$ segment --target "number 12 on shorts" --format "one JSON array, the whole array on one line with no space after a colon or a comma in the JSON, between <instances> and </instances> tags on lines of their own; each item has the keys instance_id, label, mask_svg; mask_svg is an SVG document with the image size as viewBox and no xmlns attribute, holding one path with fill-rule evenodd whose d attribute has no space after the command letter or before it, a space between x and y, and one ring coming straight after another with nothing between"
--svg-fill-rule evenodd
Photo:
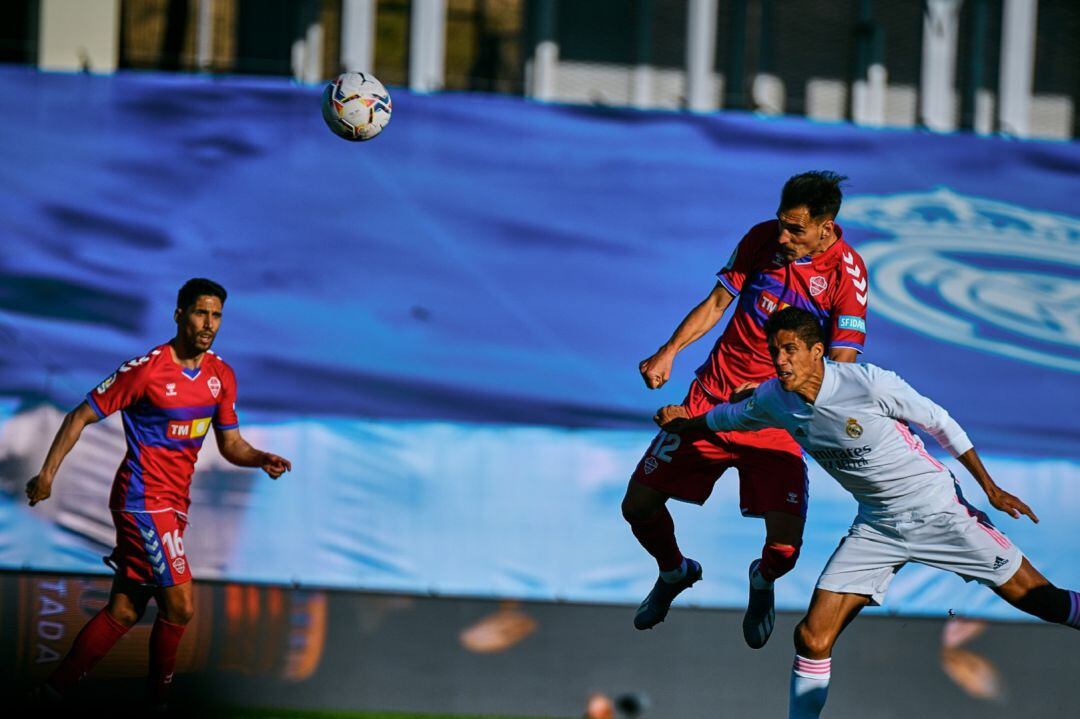
<instances>
[{"instance_id":1,"label":"number 12 on shorts","mask_svg":"<svg viewBox=\"0 0 1080 719\"><path fill-rule=\"evenodd\" d=\"M648 453L669 464L672 460L671 453L678 449L681 443L681 438L678 434L663 432L662 430L649 448Z\"/></svg>"}]
</instances>

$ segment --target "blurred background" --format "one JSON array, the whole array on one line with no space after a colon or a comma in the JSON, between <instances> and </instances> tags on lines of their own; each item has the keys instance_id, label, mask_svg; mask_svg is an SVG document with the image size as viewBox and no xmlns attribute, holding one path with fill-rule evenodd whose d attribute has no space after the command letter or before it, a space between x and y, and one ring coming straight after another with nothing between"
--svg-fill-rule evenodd
<instances>
[{"instance_id":1,"label":"blurred background","mask_svg":"<svg viewBox=\"0 0 1080 719\"><path fill-rule=\"evenodd\" d=\"M177 697L199 709L340 710L500 716L781 716L786 708L792 630L828 557L854 516L855 503L811 462L811 512L799 567L778 585L778 631L764 651L750 652L739 637L748 562L761 550L761 522L739 518L735 476L723 476L705 508L673 506L681 547L705 566L705 576L655 632L634 633L631 616L656 574L618 513L627 478L653 437L654 408L679 399L717 332L682 352L669 385L649 393L635 369L713 287L716 274L748 227L773 216L783 181L810 168L849 175L839 223L868 266L871 296L865 360L894 369L962 422L999 483L1031 503L1041 523L997 522L1053 582L1080 587L1074 524L1080 501L1080 243L1078 126L1080 5L1064 0L623 0L10 0L0 5L0 535L0 691L13 694L54 667L84 621L106 602L113 535L106 495L125 446L118 416L89 429L65 463L52 499L30 510L22 496L64 414L119 364L172 337L174 293L189 276L211 276L231 292L215 350L237 370L243 436L294 461L294 471L278 482L227 464L208 441L197 466L186 548L198 585L197 623L185 637ZM979 586L914 565L896 577L884 608L869 611L845 633L830 693L830 716L864 717L869 693L878 717L1067 716L1080 698L1072 633L1032 622ZM318 111L323 83L345 69L373 72L392 92L394 119L376 140L350 145L328 131ZM83 688L85 701L108 703L139 686L152 611ZM975 504L986 505L959 465L947 459Z\"/></svg>"}]
</instances>

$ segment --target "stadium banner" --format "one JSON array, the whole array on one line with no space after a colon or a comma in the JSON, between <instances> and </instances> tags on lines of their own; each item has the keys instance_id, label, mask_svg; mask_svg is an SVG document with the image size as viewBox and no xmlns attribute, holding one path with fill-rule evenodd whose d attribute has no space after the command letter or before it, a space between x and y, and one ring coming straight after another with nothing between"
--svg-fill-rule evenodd
<instances>
[{"instance_id":1,"label":"stadium banner","mask_svg":"<svg viewBox=\"0 0 1080 719\"><path fill-rule=\"evenodd\" d=\"M994 518L1054 582L1080 586L1071 521L1080 509L1080 422L1072 408L1080 391L1080 222L1072 199L1080 186L1080 145L859 128L733 113L698 115L542 105L510 97L459 94L415 95L393 87L395 119L375 141L354 146L331 135L319 114L320 89L271 80L129 74L101 77L0 68L0 210L4 218L0 265L0 568L98 573L114 539L105 498L124 445L118 417L90 428L65 464L50 500L30 510L21 493L43 458L63 413L119 365L171 336L175 291L190 276L211 276L231 292L215 349L236 371L244 436L293 460L295 471L278 481L225 464L208 441L196 471L187 552L196 577L374 590L635 603L649 590L656 569L619 517L619 501L631 471L654 435L649 418L659 405L679 401L716 333L684 350L665 389L646 391L636 368L713 287L715 276L746 228L773 215L783 180L806 169L832 169L850 177L838 222L868 265L870 297L865 360L889 367L946 408L968 431L999 483L1031 503L1042 523ZM721 608L744 604L746 566L760 548L762 524L738 517L736 476L723 476L706 508L674 507L680 545L705 565L705 578L685 601ZM811 462L811 504L803 559L778 588L778 608L803 609L817 574L854 516L854 502ZM1020 618L984 588L914 565L899 574L882 611ZM952 465L977 505L979 489Z\"/></svg>"}]
</instances>

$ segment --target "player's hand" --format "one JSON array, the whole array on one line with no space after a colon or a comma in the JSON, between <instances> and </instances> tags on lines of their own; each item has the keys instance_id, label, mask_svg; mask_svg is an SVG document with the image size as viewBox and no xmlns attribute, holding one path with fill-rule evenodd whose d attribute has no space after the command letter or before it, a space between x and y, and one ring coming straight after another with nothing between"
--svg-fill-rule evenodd
<instances>
[{"instance_id":1,"label":"player's hand","mask_svg":"<svg viewBox=\"0 0 1080 719\"><path fill-rule=\"evenodd\" d=\"M729 403L735 404L744 400L751 396L759 385L761 383L753 382L744 382L735 388L729 398Z\"/></svg>"},{"instance_id":2,"label":"player's hand","mask_svg":"<svg viewBox=\"0 0 1080 719\"><path fill-rule=\"evenodd\" d=\"M1032 510L1021 500L1017 497L999 488L996 491L988 492L988 498L992 506L999 510L1008 514L1015 519L1019 519L1021 515L1026 515L1036 524L1039 520Z\"/></svg>"},{"instance_id":3,"label":"player's hand","mask_svg":"<svg viewBox=\"0 0 1080 719\"><path fill-rule=\"evenodd\" d=\"M284 458L268 452L263 452L263 462L260 468L273 479L276 479L286 472L291 470L291 462Z\"/></svg>"},{"instance_id":4,"label":"player's hand","mask_svg":"<svg viewBox=\"0 0 1080 719\"><path fill-rule=\"evenodd\" d=\"M639 363L639 371L648 389L657 389L663 386L669 379L671 372L675 354L662 348L658 352Z\"/></svg>"},{"instance_id":5,"label":"player's hand","mask_svg":"<svg viewBox=\"0 0 1080 719\"><path fill-rule=\"evenodd\" d=\"M33 507L39 502L51 497L52 478L38 474L27 483L25 491L29 501L29 506Z\"/></svg>"},{"instance_id":6,"label":"player's hand","mask_svg":"<svg viewBox=\"0 0 1080 719\"><path fill-rule=\"evenodd\" d=\"M677 433L687 424L690 419L690 415L688 409L682 405L668 405L659 409L653 419L657 425L668 432Z\"/></svg>"}]
</instances>

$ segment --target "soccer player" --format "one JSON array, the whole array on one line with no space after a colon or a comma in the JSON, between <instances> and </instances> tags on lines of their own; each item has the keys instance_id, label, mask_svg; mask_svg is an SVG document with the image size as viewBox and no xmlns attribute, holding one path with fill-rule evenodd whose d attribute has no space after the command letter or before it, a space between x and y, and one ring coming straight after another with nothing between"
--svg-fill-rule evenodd
<instances>
[{"instance_id":1,"label":"soccer player","mask_svg":"<svg viewBox=\"0 0 1080 719\"><path fill-rule=\"evenodd\" d=\"M103 658L123 635L140 620L150 599L154 598L159 609L151 632L149 674L151 703L163 706L172 680L180 640L194 613L191 569L185 556L183 538L190 501L189 488L196 458L209 428L213 428L222 457L237 466L262 468L274 480L292 467L284 457L255 449L242 438L235 409L237 390L233 370L210 350L221 324L226 289L207 279L194 278L179 290L174 318L178 331L173 339L124 364L85 396L85 400L65 416L39 473L28 482L26 492L31 507L48 498L63 459L77 442L84 428L119 410L122 414L128 452L115 475L109 505L116 529L116 547L106 561L116 572L108 605L88 622L76 638L71 649L43 686L46 696L62 697Z\"/></svg>"},{"instance_id":2,"label":"soccer player","mask_svg":"<svg viewBox=\"0 0 1080 719\"><path fill-rule=\"evenodd\" d=\"M840 184L845 178L831 172L809 172L791 177L783 187L776 218L754 226L740 241L709 296L688 314L665 345L639 365L640 372L648 388L659 388L668 380L676 353L715 327L731 302L738 298L731 320L692 382L683 404L692 415L700 414L774 375L762 327L770 314L788 305L810 310L827 328L829 356L836 361L853 362L864 345L868 287L862 258L844 241L842 228L834 222L842 201ZM635 615L635 628L647 629L664 620L674 597L701 578L701 565L683 556L676 541L673 520L665 505L669 498L704 504L719 476L733 466L739 471L741 513L747 517L764 517L766 536L761 556L749 565L749 603L743 623L744 640L753 648L763 647L771 633L774 619L773 582L796 566L807 510L806 469L799 446L784 432L771 428L753 432L725 432L684 442L679 435L661 431L643 456L631 478L621 507L635 537L657 561L661 575Z\"/></svg>"},{"instance_id":3,"label":"soccer player","mask_svg":"<svg viewBox=\"0 0 1080 719\"><path fill-rule=\"evenodd\" d=\"M772 315L765 328L777 377L758 387L753 396L737 404L720 405L691 419L687 406L662 407L655 419L664 429L687 436L697 433L772 428L787 430L859 503L857 518L821 573L807 613L795 630L796 655L791 678L789 718L818 717L825 702L831 670L831 652L840 633L864 606L881 604L894 573L911 561L954 572L967 580L986 584L1013 606L1046 621L1080 628L1080 593L1054 587L992 523L986 515L966 502L952 473L930 455L907 423L921 426L969 471L995 508L1017 518L1023 515L1038 523L1036 515L1023 501L994 484L966 434L945 410L917 392L894 373L869 364L842 364L825 361L825 341L815 315L791 307Z\"/></svg>"}]
</instances>

